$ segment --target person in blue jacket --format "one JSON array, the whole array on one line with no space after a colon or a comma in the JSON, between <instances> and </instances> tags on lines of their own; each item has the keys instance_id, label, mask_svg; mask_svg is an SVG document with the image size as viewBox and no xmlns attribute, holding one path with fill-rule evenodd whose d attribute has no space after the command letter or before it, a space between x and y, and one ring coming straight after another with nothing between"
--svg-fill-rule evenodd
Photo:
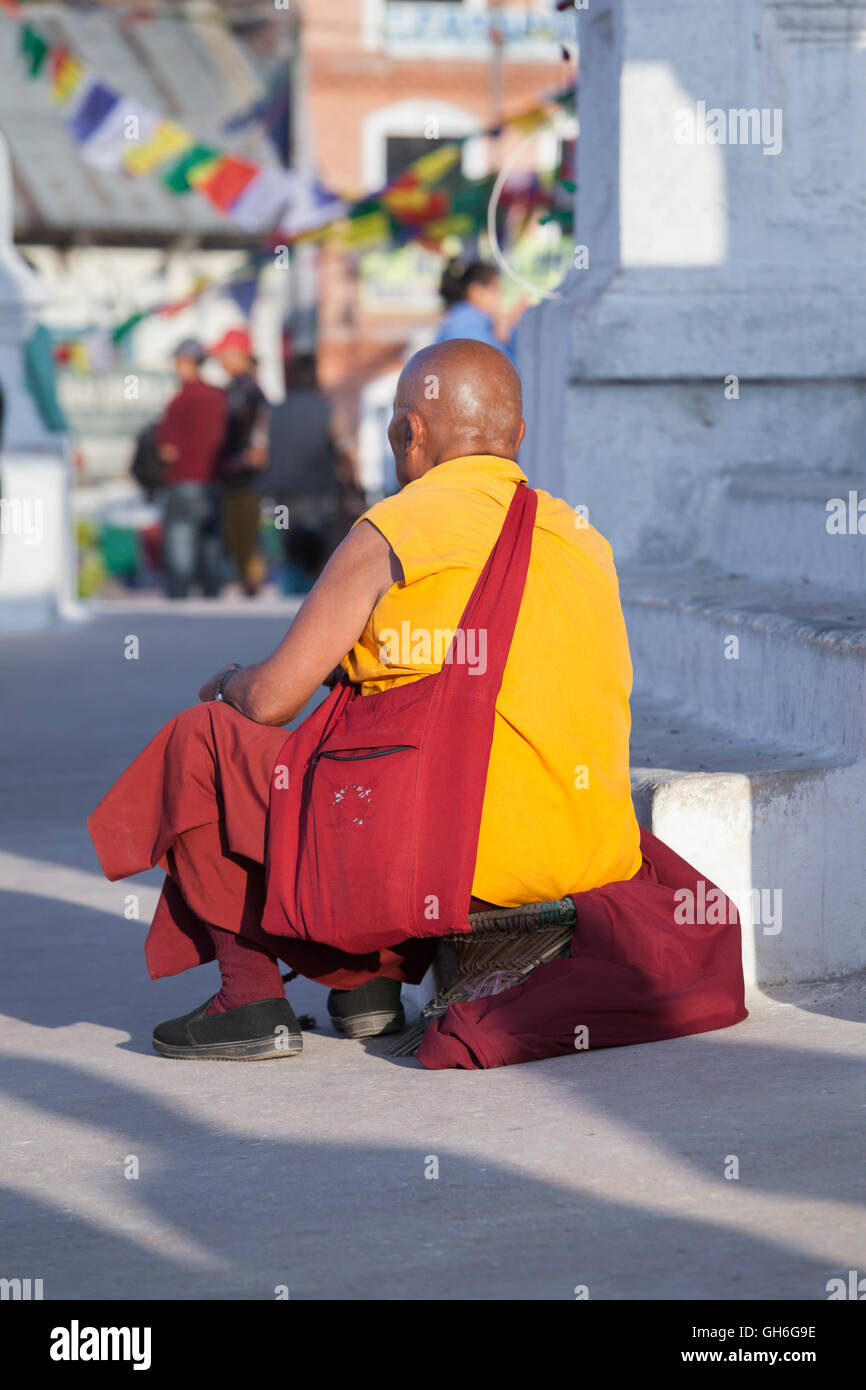
<instances>
[{"instance_id":1,"label":"person in blue jacket","mask_svg":"<svg viewBox=\"0 0 866 1390\"><path fill-rule=\"evenodd\" d=\"M515 326L507 339L501 336L501 274L496 266L477 260L466 262L452 259L446 267L440 283L440 294L446 306L446 311L434 341L442 342L454 339L473 339L497 348L508 356L515 365Z\"/></svg>"}]
</instances>

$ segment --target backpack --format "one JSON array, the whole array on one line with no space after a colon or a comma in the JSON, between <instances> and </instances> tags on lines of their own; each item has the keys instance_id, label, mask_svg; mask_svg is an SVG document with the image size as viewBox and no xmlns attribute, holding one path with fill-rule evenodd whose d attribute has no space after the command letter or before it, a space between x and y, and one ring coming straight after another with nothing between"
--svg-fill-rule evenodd
<instances>
[{"instance_id":1,"label":"backpack","mask_svg":"<svg viewBox=\"0 0 866 1390\"><path fill-rule=\"evenodd\" d=\"M157 422L155 420L142 428L137 435L133 457L130 469L131 474L140 485L149 500L153 499L154 495L164 482L166 466L159 454L157 442Z\"/></svg>"}]
</instances>

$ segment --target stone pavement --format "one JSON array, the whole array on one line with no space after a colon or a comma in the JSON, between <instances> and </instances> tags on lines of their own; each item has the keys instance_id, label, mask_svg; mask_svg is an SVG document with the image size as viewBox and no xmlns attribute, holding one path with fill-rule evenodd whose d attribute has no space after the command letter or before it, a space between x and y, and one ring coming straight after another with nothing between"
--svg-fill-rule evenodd
<instances>
[{"instance_id":1,"label":"stone pavement","mask_svg":"<svg viewBox=\"0 0 866 1390\"><path fill-rule=\"evenodd\" d=\"M361 1046L335 1037L327 1023L324 989L299 980L288 987L293 1005L318 1017L300 1058L259 1064L188 1064L163 1061L150 1051L152 1025L193 1006L214 989L215 967L152 984L145 975L141 946L160 875L111 886L102 879L83 822L103 791L159 725L194 698L199 682L228 660L250 661L272 649L285 627L289 608L236 604L177 608L141 603L92 611L91 621L59 631L3 639L0 684L6 738L0 744L0 943L0 1277L42 1278L45 1298L273 1299L282 1285L293 1299L573 1299L579 1285L594 1299L823 1299L828 1278L866 1269L864 1148L866 1001L863 977L754 995L750 1020L730 1031L636 1048L609 1050L486 1073L428 1073L415 1062L384 1058L384 1041ZM140 895L141 921L123 917L129 893ZM140 638L139 661L122 657L128 635Z\"/></svg>"}]
</instances>

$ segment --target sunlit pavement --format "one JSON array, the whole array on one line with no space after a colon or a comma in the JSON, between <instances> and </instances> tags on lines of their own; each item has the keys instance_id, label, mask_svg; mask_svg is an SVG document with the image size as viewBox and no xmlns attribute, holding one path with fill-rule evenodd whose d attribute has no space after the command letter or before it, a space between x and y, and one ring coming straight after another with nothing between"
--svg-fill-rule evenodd
<instances>
[{"instance_id":1,"label":"sunlit pavement","mask_svg":"<svg viewBox=\"0 0 866 1390\"><path fill-rule=\"evenodd\" d=\"M3 638L0 677L5 736L0 747L0 871L3 955L0 979L2 1277L42 1278L45 1298L298 1299L575 1299L708 1298L825 1299L827 1279L866 1268L864 1164L866 1011L863 978L755 996L747 1023L716 1034L636 1048L602 1051L487 1073L425 1072L417 1063L383 1057L385 1041L362 1046L336 1037L328 1026L324 990L300 980L289 985L291 1003L319 1020L300 1058L252 1064L184 1063L158 1059L149 1046L154 1023L192 1008L216 988L214 966L152 984L145 974L141 947L160 874L111 886L102 879L83 822L105 789L160 724L194 699L200 682L228 661L250 662L271 650L286 627L290 602L167 605L157 600L93 607L88 620L53 633ZM126 917L131 893L139 897L140 919ZM138 637L138 660L125 659L129 636Z\"/></svg>"}]
</instances>

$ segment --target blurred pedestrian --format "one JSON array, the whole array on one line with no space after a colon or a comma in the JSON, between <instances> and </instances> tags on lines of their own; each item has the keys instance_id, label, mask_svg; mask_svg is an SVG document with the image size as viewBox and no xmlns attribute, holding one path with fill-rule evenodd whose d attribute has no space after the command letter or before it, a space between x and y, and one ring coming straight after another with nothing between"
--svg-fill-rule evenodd
<instances>
[{"instance_id":1,"label":"blurred pedestrian","mask_svg":"<svg viewBox=\"0 0 866 1390\"><path fill-rule=\"evenodd\" d=\"M227 332L211 350L231 379L227 390L228 414L225 437L219 463L219 474L223 487L223 526L226 545L244 592L249 596L255 596L264 580L266 569L259 538L260 502L260 477L268 462L269 404L255 377L250 334L244 330L236 329Z\"/></svg>"},{"instance_id":2,"label":"blurred pedestrian","mask_svg":"<svg viewBox=\"0 0 866 1390\"><path fill-rule=\"evenodd\" d=\"M291 385L284 400L270 409L269 462L262 480L262 490L277 503L276 523L283 540L287 568L286 587L288 592L306 592L318 576L333 547L332 537L336 518L339 487L337 472L338 454L334 439L331 403L317 385L315 356L308 353L293 358Z\"/></svg>"},{"instance_id":3,"label":"blurred pedestrian","mask_svg":"<svg viewBox=\"0 0 866 1390\"><path fill-rule=\"evenodd\" d=\"M207 598L219 595L223 554L217 464L225 437L228 404L225 392L201 380L200 369L207 355L200 341L190 338L180 343L174 354L174 366L181 384L156 429L156 446L163 465L163 560L165 591L170 599L187 598L191 584L198 579Z\"/></svg>"},{"instance_id":4,"label":"blurred pedestrian","mask_svg":"<svg viewBox=\"0 0 866 1390\"><path fill-rule=\"evenodd\" d=\"M508 323L502 307L501 274L496 266L477 260L469 261L453 260L448 263L441 278L439 291L446 311L434 341L441 342L457 339L470 339L482 342L499 349L515 362L516 322ZM520 304L516 316L518 320L524 306Z\"/></svg>"}]
</instances>

